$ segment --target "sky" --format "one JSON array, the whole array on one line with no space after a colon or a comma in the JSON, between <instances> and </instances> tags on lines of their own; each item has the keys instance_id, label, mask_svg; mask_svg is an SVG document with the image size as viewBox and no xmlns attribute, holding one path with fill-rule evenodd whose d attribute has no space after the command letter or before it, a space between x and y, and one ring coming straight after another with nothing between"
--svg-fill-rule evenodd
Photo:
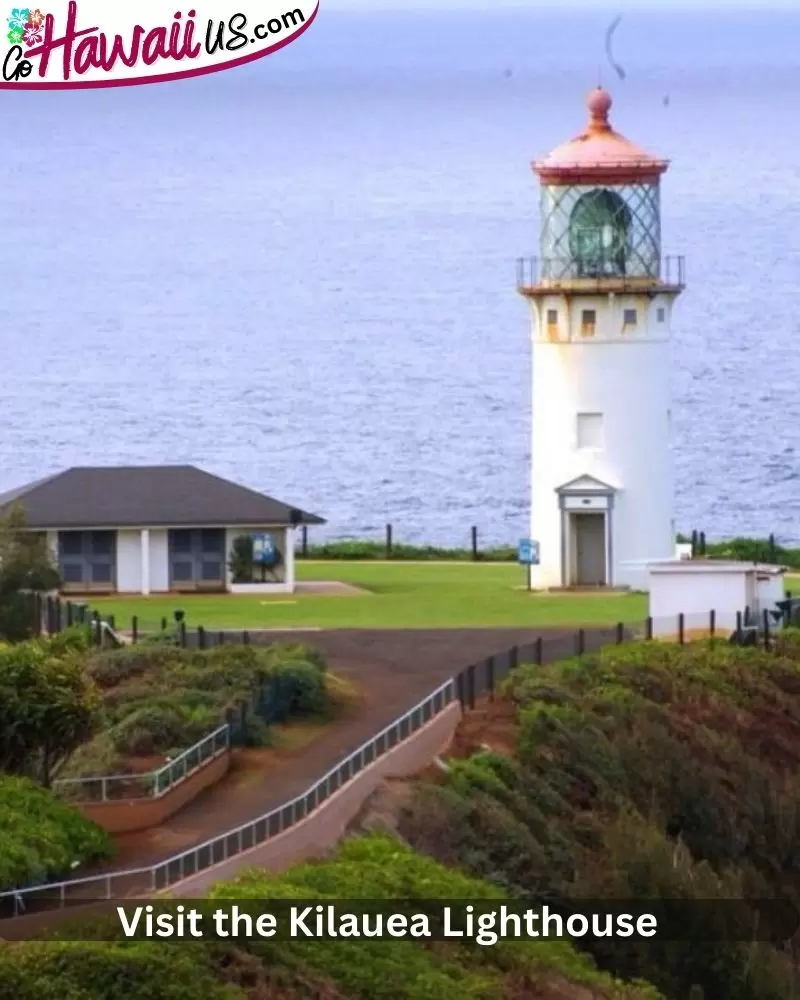
<instances>
[{"instance_id":1,"label":"sky","mask_svg":"<svg viewBox=\"0 0 800 1000\"><path fill-rule=\"evenodd\" d=\"M797 0L728 0L667 0L621 0L617 4L606 0L515 0L430 0L360 0L321 0L328 10L425 9L480 10L495 11L498 7L531 9L542 8L556 8L562 10L566 8L605 10L612 13L630 9L640 10L647 9L660 10L686 7L694 9L755 10L795 8Z\"/></svg>"}]
</instances>

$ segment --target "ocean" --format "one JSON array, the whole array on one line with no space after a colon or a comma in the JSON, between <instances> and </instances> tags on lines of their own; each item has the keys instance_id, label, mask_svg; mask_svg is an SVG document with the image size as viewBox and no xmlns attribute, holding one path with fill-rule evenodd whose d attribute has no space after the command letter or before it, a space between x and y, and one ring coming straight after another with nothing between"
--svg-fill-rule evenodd
<instances>
[{"instance_id":1,"label":"ocean","mask_svg":"<svg viewBox=\"0 0 800 1000\"><path fill-rule=\"evenodd\" d=\"M323 3L317 21L297 43L249 67L177 83L91 92L1 92L4 126L0 323L0 490L79 464L194 463L327 517L312 537L379 534L392 521L397 540L466 544L473 524L484 542L515 541L527 533L531 350L526 303L515 293L515 258L537 254L538 194L529 162L583 127L585 93L600 80L614 93L613 123L621 132L673 161L662 187L664 253L686 255L688 287L676 306L673 385L678 529L716 536L775 533L784 540L800 540L800 131L800 13L626 12L614 37L614 57L626 73L621 81L606 59L604 31L617 11L334 12Z\"/></svg>"}]
</instances>

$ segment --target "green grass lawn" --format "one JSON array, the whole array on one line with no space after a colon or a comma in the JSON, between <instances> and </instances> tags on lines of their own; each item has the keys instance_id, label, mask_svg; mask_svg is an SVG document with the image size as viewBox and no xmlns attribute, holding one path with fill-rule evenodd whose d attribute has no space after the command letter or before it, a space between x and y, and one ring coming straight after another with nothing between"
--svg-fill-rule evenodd
<instances>
[{"instance_id":1,"label":"green grass lawn","mask_svg":"<svg viewBox=\"0 0 800 1000\"><path fill-rule=\"evenodd\" d=\"M296 627L341 628L423 628L560 625L640 620L647 614L645 595L546 595L526 592L524 571L516 565L468 563L391 563L331 561L298 563L298 580L337 580L363 588L369 592L358 595L313 594L236 596L230 595L170 596L97 599L91 604L104 614L114 614L118 627L127 628L132 616L137 614L142 628L153 628L163 615L171 619L174 609L184 609L189 627L250 629Z\"/></svg>"},{"instance_id":2,"label":"green grass lawn","mask_svg":"<svg viewBox=\"0 0 800 1000\"><path fill-rule=\"evenodd\" d=\"M527 593L524 571L516 565L469 563L394 563L330 561L298 563L298 580L342 581L370 591L362 595L323 595L315 594L234 596L230 595L170 596L99 599L92 603L103 614L114 614L118 627L127 628L133 615L138 616L141 630L156 628L163 615L171 620L174 609L184 609L189 627L201 625L208 629L309 628L422 628L573 625L641 621L647 614L647 596L640 594L620 595L588 594L562 595ZM787 588L800 594L800 576L787 579Z\"/></svg>"}]
</instances>

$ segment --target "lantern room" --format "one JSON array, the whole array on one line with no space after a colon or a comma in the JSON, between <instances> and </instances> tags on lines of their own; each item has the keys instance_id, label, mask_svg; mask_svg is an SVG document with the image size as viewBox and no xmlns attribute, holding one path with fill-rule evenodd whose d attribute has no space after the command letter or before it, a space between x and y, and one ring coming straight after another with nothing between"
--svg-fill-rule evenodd
<instances>
[{"instance_id":1,"label":"lantern room","mask_svg":"<svg viewBox=\"0 0 800 1000\"><path fill-rule=\"evenodd\" d=\"M584 131L532 165L541 182L541 216L539 281L561 281L573 279L625 279L643 282L657 282L661 279L660 176L668 167L667 161L656 158L615 131L608 120L612 102L608 92L599 87L590 93L587 102L589 118Z\"/></svg>"}]
</instances>

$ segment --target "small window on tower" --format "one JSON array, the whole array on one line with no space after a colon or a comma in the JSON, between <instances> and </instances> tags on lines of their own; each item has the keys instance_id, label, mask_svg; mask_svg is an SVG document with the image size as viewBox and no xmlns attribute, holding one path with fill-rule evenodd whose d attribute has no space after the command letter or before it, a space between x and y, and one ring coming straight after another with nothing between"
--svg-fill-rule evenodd
<instances>
[{"instance_id":1,"label":"small window on tower","mask_svg":"<svg viewBox=\"0 0 800 1000\"><path fill-rule=\"evenodd\" d=\"M547 312L547 322L548 326L557 325L558 321L558 311L554 309L549 309Z\"/></svg>"},{"instance_id":2,"label":"small window on tower","mask_svg":"<svg viewBox=\"0 0 800 1000\"><path fill-rule=\"evenodd\" d=\"M666 314L665 308L659 307L657 310L657 322L661 323L665 322Z\"/></svg>"},{"instance_id":3,"label":"small window on tower","mask_svg":"<svg viewBox=\"0 0 800 1000\"><path fill-rule=\"evenodd\" d=\"M577 418L577 448L582 449L603 449L603 413L578 413Z\"/></svg>"},{"instance_id":4,"label":"small window on tower","mask_svg":"<svg viewBox=\"0 0 800 1000\"><path fill-rule=\"evenodd\" d=\"M596 323L596 310L582 310L581 327L581 335L587 337L595 335Z\"/></svg>"},{"instance_id":5,"label":"small window on tower","mask_svg":"<svg viewBox=\"0 0 800 1000\"><path fill-rule=\"evenodd\" d=\"M623 326L627 329L635 328L637 324L637 310L628 308L623 310Z\"/></svg>"}]
</instances>

